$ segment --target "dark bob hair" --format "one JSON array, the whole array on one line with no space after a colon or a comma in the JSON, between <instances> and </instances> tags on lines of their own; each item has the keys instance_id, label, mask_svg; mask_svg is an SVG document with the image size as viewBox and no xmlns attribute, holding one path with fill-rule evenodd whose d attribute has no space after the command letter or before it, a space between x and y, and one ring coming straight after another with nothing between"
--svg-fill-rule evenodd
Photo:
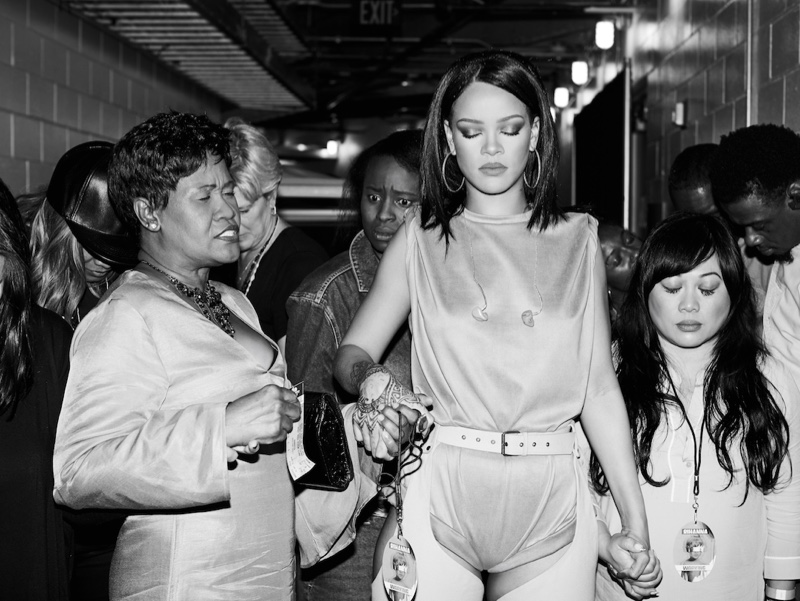
<instances>
[{"instance_id":1,"label":"dark bob hair","mask_svg":"<svg viewBox=\"0 0 800 601\"><path fill-rule=\"evenodd\" d=\"M439 226L446 241L451 234L448 221L463 209L466 194L463 188L453 194L448 188L452 188L463 176L455 160L447 161L447 173L443 173L442 166L449 151L443 122L450 119L454 104L469 85L475 82L483 82L497 87L513 95L525 105L531 122L538 117L540 124L537 148L540 158L540 166L530 152L525 170L525 178L530 182L538 181L534 188L524 187L527 200L533 211L527 227L537 226L544 229L558 221L563 216L557 202L556 182L559 159L559 148L556 130L550 111L549 99L536 68L527 58L513 52L494 50L489 50L465 56L454 63L440 80L428 112L424 135L422 174L422 222L427 230Z\"/></svg>"},{"instance_id":2,"label":"dark bob hair","mask_svg":"<svg viewBox=\"0 0 800 601\"><path fill-rule=\"evenodd\" d=\"M171 112L158 114L131 129L115 146L109 168L108 178L109 196L120 218L130 232L139 235L140 225L133 208L134 201L138 198L146 198L155 209L166 208L170 192L174 191L179 181L197 171L208 159L209 155L223 161L230 167L229 131L222 126L211 121L207 116L188 113Z\"/></svg>"}]
</instances>

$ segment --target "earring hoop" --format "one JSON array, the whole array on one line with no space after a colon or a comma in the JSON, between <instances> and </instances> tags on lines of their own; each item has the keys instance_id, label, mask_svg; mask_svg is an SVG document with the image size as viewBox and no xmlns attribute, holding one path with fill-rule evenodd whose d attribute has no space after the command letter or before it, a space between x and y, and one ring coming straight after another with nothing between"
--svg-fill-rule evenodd
<instances>
[{"instance_id":1,"label":"earring hoop","mask_svg":"<svg viewBox=\"0 0 800 601\"><path fill-rule=\"evenodd\" d=\"M462 174L462 179L460 185L456 189L452 189L448 184L446 172L446 167L447 161L452 154L449 150L443 161L442 166L442 170L443 182L445 187L451 194L455 194L463 188L465 184L465 178Z\"/></svg>"},{"instance_id":2,"label":"earring hoop","mask_svg":"<svg viewBox=\"0 0 800 601\"><path fill-rule=\"evenodd\" d=\"M529 188L533 190L538 185L541 173L541 163L540 156L536 147L533 152L536 160L537 167L536 174L537 172L536 180L532 186L528 181L525 173L523 170L523 183Z\"/></svg>"}]
</instances>

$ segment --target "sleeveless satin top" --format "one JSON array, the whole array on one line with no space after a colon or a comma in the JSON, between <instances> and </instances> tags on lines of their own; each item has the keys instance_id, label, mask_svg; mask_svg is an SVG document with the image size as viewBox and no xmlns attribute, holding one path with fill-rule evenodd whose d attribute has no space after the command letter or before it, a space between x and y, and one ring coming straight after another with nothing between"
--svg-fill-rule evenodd
<instances>
[{"instance_id":1,"label":"sleeveless satin top","mask_svg":"<svg viewBox=\"0 0 800 601\"><path fill-rule=\"evenodd\" d=\"M531 213L508 216L484 216L465 210L450 221L453 235L448 248L438 229L422 230L418 211L407 222L407 272L411 302L412 356L412 375L415 391L429 396L433 402L436 423L499 431L557 431L581 413L588 386L595 330L600 319L608 319L605 308L596 304L595 261L602 261L597 238L597 221L585 214L568 214L565 220L543 231L526 228ZM484 305L481 286L486 295L488 321L478 321L472 316L473 309ZM522 313L528 309L535 315L533 328L523 324Z\"/></svg>"}]
</instances>

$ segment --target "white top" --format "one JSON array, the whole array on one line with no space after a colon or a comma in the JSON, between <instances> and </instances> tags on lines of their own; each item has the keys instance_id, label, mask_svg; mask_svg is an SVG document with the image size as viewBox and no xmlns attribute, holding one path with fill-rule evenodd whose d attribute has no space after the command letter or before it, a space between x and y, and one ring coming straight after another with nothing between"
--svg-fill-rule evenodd
<instances>
[{"instance_id":1,"label":"white top","mask_svg":"<svg viewBox=\"0 0 800 601\"><path fill-rule=\"evenodd\" d=\"M653 478L658 481L670 478L664 487L654 487L641 481L650 530L651 544L661 562L664 578L658 589L662 601L755 601L763 599L764 579L800 579L800 477L790 481L791 469L787 460L781 471L781 487L767 496L751 486L744 505L745 475L740 473L727 490L728 476L718 463L714 447L705 431L701 463L698 520L706 523L714 534L716 542L716 562L704 580L689 583L682 578L675 565L682 562L686 554L675 555L675 541L683 526L692 521L694 446L691 433L679 409L671 408L654 436L651 457ZM792 378L779 362L769 358L762 369L773 386L772 392L779 407L783 409L790 428L789 456L796 471L800 465L800 414L795 403L785 403L783 399L796 399L800 393ZM698 376L687 413L695 433L699 438L704 402L703 373ZM610 581L606 569L602 566L598 568L597 600L627 599L621 589ZM620 531L620 521L613 502L605 496L601 502L611 533ZM741 466L741 459L734 450L732 457L735 465ZM679 387L680 377L671 371L675 385Z\"/></svg>"},{"instance_id":2,"label":"white top","mask_svg":"<svg viewBox=\"0 0 800 601\"><path fill-rule=\"evenodd\" d=\"M791 263L775 263L771 269L764 303L763 322L763 331L764 341L771 354L787 368L800 387L800 245L791 250L795 260ZM794 397L788 400L800 404L800 398Z\"/></svg>"}]
</instances>

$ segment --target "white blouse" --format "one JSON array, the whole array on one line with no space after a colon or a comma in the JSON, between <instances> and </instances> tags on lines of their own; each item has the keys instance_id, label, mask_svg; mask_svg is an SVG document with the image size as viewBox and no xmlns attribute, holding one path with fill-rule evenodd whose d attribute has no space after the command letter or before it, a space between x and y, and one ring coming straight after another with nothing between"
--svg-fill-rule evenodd
<instances>
[{"instance_id":1,"label":"white blouse","mask_svg":"<svg viewBox=\"0 0 800 601\"><path fill-rule=\"evenodd\" d=\"M781 483L777 491L764 495L751 485L744 503L746 475L740 468L730 487L726 488L729 476L719 464L714 446L704 430L701 462L698 519L708 525L715 537L716 562L703 580L692 582L684 580L676 566L684 562L686 553L675 544L682 528L694 519L693 504L694 445L691 432L679 408L670 407L655 436L651 452L652 477L655 481L670 480L663 487L653 487L640 478L649 523L651 544L661 562L664 578L658 590L663 601L761 601L764 597L764 579L800 579L800 478L792 478L792 469L800 470L800 392L787 370L774 359L768 359L762 369L772 385L772 393L779 407L784 410L790 432L789 454L781 470ZM703 413L703 376L701 372L686 410L698 441ZM611 581L605 568L598 567L597 600L627 599L621 589ZM619 532L620 520L612 501L606 496L600 502L611 532ZM731 453L735 465L742 465L736 448ZM680 387L678 374L671 372L675 385Z\"/></svg>"}]
</instances>

